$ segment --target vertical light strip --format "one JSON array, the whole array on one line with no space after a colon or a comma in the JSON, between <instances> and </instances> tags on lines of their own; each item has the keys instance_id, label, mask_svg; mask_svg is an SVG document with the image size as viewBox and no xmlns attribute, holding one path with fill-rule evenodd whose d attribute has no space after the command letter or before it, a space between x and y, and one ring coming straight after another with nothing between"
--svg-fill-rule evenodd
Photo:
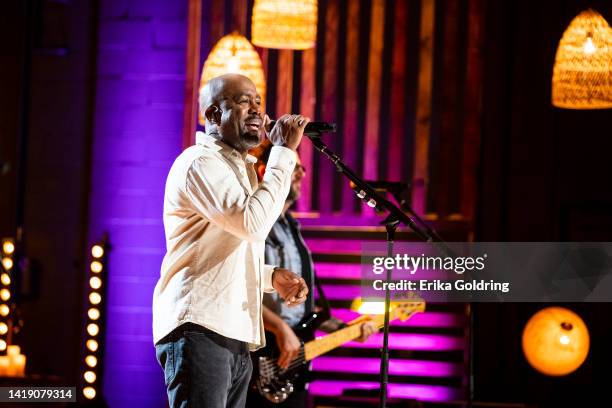
<instances>
[{"instance_id":1,"label":"vertical light strip","mask_svg":"<svg viewBox=\"0 0 612 408\"><path fill-rule=\"evenodd\" d=\"M0 352L4 353L12 342L12 325L10 316L11 310L11 295L10 286L12 282L13 271L15 266L15 255L16 251L15 240L11 238L2 239L2 266L0 276Z\"/></svg>"},{"instance_id":2,"label":"vertical light strip","mask_svg":"<svg viewBox=\"0 0 612 408\"><path fill-rule=\"evenodd\" d=\"M87 284L87 294L85 324L84 351L83 365L81 379L82 386L81 393L88 400L101 400L101 366L103 359L104 310L106 286L106 265L108 245L105 239L91 247L91 254Z\"/></svg>"}]
</instances>

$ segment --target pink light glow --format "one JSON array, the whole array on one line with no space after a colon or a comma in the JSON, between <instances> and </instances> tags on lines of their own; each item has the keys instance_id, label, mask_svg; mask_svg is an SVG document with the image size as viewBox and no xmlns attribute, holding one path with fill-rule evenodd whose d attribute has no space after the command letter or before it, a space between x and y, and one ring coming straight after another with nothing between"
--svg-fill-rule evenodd
<instances>
[{"instance_id":1,"label":"pink light glow","mask_svg":"<svg viewBox=\"0 0 612 408\"><path fill-rule=\"evenodd\" d=\"M443 362L411 360L401 360L391 359L389 362L389 374L394 375L401 375L435 377L460 376L464 373L459 364ZM380 358L333 357L332 357L320 357L313 360L313 371L323 371L344 372L368 374L378 374L380 371Z\"/></svg>"},{"instance_id":2,"label":"pink light glow","mask_svg":"<svg viewBox=\"0 0 612 408\"><path fill-rule=\"evenodd\" d=\"M462 399L461 391L451 387L427 385L397 384L388 384L388 397L393 398L412 399L428 401L444 401ZM380 386L378 382L358 381L354 382L348 381L336 381L318 380L313 382L309 386L309 392L314 395L323 396L338 396L342 395L344 391L349 389L372 390L377 390Z\"/></svg>"},{"instance_id":3,"label":"pink light glow","mask_svg":"<svg viewBox=\"0 0 612 408\"><path fill-rule=\"evenodd\" d=\"M443 335L421 334L415 334L393 333L389 338L389 349L406 350L445 351L454 350L462 350L464 347L464 339L461 337L456 337ZM382 345L383 333L377 333L373 335L364 343L352 341L345 344L346 347L361 348L380 348ZM327 334L317 330L316 337L323 336Z\"/></svg>"},{"instance_id":4,"label":"pink light glow","mask_svg":"<svg viewBox=\"0 0 612 408\"><path fill-rule=\"evenodd\" d=\"M439 312L425 312L416 314L406 321L395 320L391 322L391 326L406 327L463 327L465 318L461 315L456 315L451 313ZM362 315L349 309L332 309L332 315L337 318L343 321L348 322Z\"/></svg>"}]
</instances>

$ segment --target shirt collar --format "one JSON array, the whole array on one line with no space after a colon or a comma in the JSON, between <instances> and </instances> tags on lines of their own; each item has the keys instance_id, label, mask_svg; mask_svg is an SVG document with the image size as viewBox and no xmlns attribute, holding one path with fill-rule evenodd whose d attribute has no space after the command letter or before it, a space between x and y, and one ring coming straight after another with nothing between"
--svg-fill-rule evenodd
<instances>
[{"instance_id":1,"label":"shirt collar","mask_svg":"<svg viewBox=\"0 0 612 408\"><path fill-rule=\"evenodd\" d=\"M236 150L230 146L218 139L201 131L196 131L196 143L214 149L215 151L219 151L226 157L242 158L241 154ZM257 163L257 158L247 153L244 160L246 163L253 164Z\"/></svg>"}]
</instances>

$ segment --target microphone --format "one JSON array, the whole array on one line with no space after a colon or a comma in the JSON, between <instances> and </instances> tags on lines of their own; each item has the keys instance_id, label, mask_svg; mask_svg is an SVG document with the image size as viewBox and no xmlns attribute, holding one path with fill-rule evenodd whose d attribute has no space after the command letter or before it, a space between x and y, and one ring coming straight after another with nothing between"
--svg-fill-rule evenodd
<instances>
[{"instance_id":1,"label":"microphone","mask_svg":"<svg viewBox=\"0 0 612 408\"><path fill-rule=\"evenodd\" d=\"M318 122L309 122L306 126L304 130L304 135L314 135L318 136L321 133L336 133L336 123ZM277 120L272 120L269 124L269 129L273 128Z\"/></svg>"}]
</instances>

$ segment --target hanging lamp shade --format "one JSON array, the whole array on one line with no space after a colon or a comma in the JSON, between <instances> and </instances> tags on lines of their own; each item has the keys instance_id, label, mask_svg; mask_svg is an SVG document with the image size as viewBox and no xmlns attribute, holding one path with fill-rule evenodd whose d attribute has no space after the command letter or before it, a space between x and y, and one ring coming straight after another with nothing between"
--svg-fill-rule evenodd
<instances>
[{"instance_id":1,"label":"hanging lamp shade","mask_svg":"<svg viewBox=\"0 0 612 408\"><path fill-rule=\"evenodd\" d=\"M205 62L202 72L200 83L200 90L210 79L224 74L233 73L241 74L249 78L254 84L261 98L261 105L265 107L265 101L266 83L261 60L259 55L249 41L243 36L235 32L221 38L213 48ZM204 126L205 120L200 111L199 116L199 123Z\"/></svg>"},{"instance_id":2,"label":"hanging lamp shade","mask_svg":"<svg viewBox=\"0 0 612 408\"><path fill-rule=\"evenodd\" d=\"M590 341L588 330L583 320L575 313L568 309L560 307L548 307L534 314L527 323L524 329L522 339L522 346L525 357L531 366L543 374L551 376L560 376L569 374L581 366L588 354Z\"/></svg>"},{"instance_id":3,"label":"hanging lamp shade","mask_svg":"<svg viewBox=\"0 0 612 408\"><path fill-rule=\"evenodd\" d=\"M612 108L612 30L606 20L599 14L591 9L581 13L573 19L561 38L557 51L553 70L552 89L552 104L557 107L571 109L597 109Z\"/></svg>"},{"instance_id":4,"label":"hanging lamp shade","mask_svg":"<svg viewBox=\"0 0 612 408\"><path fill-rule=\"evenodd\" d=\"M302 50L314 47L316 39L317 27L317 0L255 0L252 17L252 40L254 45L270 48Z\"/></svg>"}]
</instances>

